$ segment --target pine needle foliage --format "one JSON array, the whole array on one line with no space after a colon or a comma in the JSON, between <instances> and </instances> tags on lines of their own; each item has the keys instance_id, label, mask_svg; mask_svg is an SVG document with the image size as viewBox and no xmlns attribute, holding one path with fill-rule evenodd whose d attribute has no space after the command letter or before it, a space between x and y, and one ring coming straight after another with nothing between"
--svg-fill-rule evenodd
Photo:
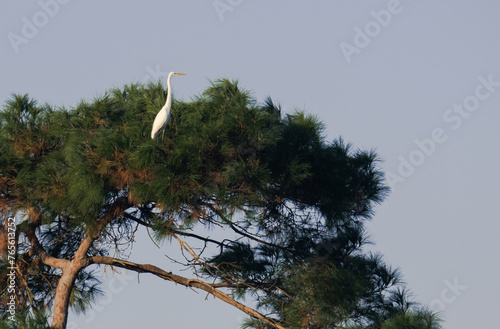
<instances>
[{"instance_id":1,"label":"pine needle foliage","mask_svg":"<svg viewBox=\"0 0 500 329\"><path fill-rule=\"evenodd\" d=\"M24 281L19 292L20 308L32 315L51 309L60 272L44 264L31 243L35 236L48 255L61 259L71 259L86 236L98 236L85 256L125 255L120 247L131 243L137 226L147 226L158 240L181 236L193 238L216 245L217 252L208 256L198 255L188 262L196 276L235 290L235 299L251 295L258 300L258 308L286 328L339 328L345 325L387 329L399 324L401 311L397 297L403 287L400 272L387 266L380 256L365 252L363 248L368 241L362 224L373 216L373 207L385 198L388 193L375 151L356 150L341 139L330 141L325 140L324 125L317 117L301 112L286 114L269 98L260 104L236 82L223 79L213 82L210 87L189 102L174 100L170 120L163 135L154 141L149 136L154 117L166 100L165 88L160 83L134 84L111 90L91 101L82 101L72 108L56 108L46 104L40 106L26 95L13 95L0 112L0 211L5 217L14 213L23 220L19 225L18 261ZM71 306L78 312L84 312L100 294L96 273L84 268L78 275L70 299ZM240 237L219 242L189 232L196 225L206 227L223 227ZM244 328L269 328L269 323L251 319L244 324Z\"/></svg>"}]
</instances>

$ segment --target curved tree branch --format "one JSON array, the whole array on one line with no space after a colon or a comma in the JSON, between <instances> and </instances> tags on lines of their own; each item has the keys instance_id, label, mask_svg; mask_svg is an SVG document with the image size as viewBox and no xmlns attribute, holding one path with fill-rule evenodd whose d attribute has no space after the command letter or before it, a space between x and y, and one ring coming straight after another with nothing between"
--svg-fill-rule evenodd
<instances>
[{"instance_id":1,"label":"curved tree branch","mask_svg":"<svg viewBox=\"0 0 500 329\"><path fill-rule=\"evenodd\" d=\"M266 323L278 329L287 329L280 325L276 319L268 318L255 310L234 300L228 295L215 288L218 287L230 287L230 284L226 283L220 284L210 284L200 280L194 279L189 279L166 271L153 265L147 264L139 264L114 258L105 256L94 256L86 259L86 265L97 264L102 264L114 266L141 273L149 273L164 279L189 287L197 288L203 290L217 298L237 308L245 313Z\"/></svg>"},{"instance_id":2,"label":"curved tree branch","mask_svg":"<svg viewBox=\"0 0 500 329\"><path fill-rule=\"evenodd\" d=\"M31 249L28 254L30 256L37 255L40 259L45 265L60 269L62 270L67 267L70 262L69 260L57 258L49 255L40 243L37 236L35 232L36 226L30 223L28 231L25 233L31 245Z\"/></svg>"}]
</instances>

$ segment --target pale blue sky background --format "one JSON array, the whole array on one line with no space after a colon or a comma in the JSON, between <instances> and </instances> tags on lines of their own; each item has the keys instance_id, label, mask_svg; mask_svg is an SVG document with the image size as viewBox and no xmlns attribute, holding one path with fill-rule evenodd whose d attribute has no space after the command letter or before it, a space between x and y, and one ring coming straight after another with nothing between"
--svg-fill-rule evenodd
<instances>
[{"instance_id":1,"label":"pale blue sky background","mask_svg":"<svg viewBox=\"0 0 500 329\"><path fill-rule=\"evenodd\" d=\"M423 304L443 309L446 329L498 328L500 253L498 245L500 226L496 208L499 195L500 86L495 81L500 81L500 2L492 0L310 1L220 0L227 10L218 13L213 1L89 1L63 0L20 1L7 0L0 2L0 99L3 104L11 93L28 93L40 102L71 107L81 99L100 95L108 88L159 77L151 73L186 72L187 76L173 78L174 97L187 100L205 89L209 80L224 77L239 80L242 87L252 90L259 101L270 95L287 113L299 108L315 114L325 122L329 140L339 136L363 149L375 148L385 162L381 164L384 170L401 177L388 199L376 209L376 215L368 227L376 249L383 253L387 262L402 269L409 287ZM136 275L129 274L122 282L106 281L102 287L112 292L97 305L91 322L71 314L69 328L236 328L244 314L206 296L143 274L138 285ZM131 260L153 263L167 269L172 267L163 256L169 245L159 252L145 237L139 237L144 246L135 245ZM441 136L428 155L421 152L415 142L429 139L436 128ZM458 115L447 110L463 103L474 111L463 110L462 124L454 130ZM374 13L392 9L391 20L376 24ZM356 45L360 46L350 57L343 54L340 45ZM494 81L488 88L481 86L480 77ZM371 36L362 38L357 31L366 29ZM44 3L57 3L59 8L45 7ZM35 30L26 27L34 22L40 26ZM416 164L411 172L406 162Z\"/></svg>"}]
</instances>

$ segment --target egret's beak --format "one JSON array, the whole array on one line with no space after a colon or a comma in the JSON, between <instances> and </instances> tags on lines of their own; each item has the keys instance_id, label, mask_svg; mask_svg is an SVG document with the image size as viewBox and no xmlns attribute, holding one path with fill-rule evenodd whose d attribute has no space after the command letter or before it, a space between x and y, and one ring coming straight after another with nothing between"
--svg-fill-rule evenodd
<instances>
[{"instance_id":1,"label":"egret's beak","mask_svg":"<svg viewBox=\"0 0 500 329\"><path fill-rule=\"evenodd\" d=\"M187 75L184 73L174 73L177 75Z\"/></svg>"}]
</instances>

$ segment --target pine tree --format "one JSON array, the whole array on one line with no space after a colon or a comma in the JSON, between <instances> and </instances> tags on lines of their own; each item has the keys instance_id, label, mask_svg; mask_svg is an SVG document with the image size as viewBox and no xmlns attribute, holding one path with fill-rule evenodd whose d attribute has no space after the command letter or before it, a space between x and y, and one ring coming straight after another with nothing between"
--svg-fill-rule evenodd
<instances>
[{"instance_id":1,"label":"pine tree","mask_svg":"<svg viewBox=\"0 0 500 329\"><path fill-rule=\"evenodd\" d=\"M374 151L355 150L341 139L329 143L324 136L324 126L316 117L300 112L284 115L270 98L261 105L235 82L219 80L190 102L174 101L172 116L163 137L153 141L149 137L152 120L165 101L165 90L161 84L131 85L112 90L91 102L83 101L71 109L40 105L26 95L13 95L0 114L0 210L5 217L16 215L22 220L18 225L17 260L19 283L17 294L18 309L33 323L45 322L44 314L53 309L52 328L65 328L69 306L84 313L100 295L98 274L91 265L108 265L142 273L149 273L173 282L205 291L243 311L251 317L244 326L256 328L334 328L358 326L365 328L389 328L413 308L398 302L398 297L405 298L400 272L384 264L380 255L365 252L366 236L363 223L372 217L374 205L381 202L387 193ZM152 265L129 262L121 246L132 243L137 225L151 230L156 238L179 242L187 255L186 266L192 267L192 277L184 277ZM227 239L220 241L191 232L192 227L221 227L232 233ZM256 310L237 301L247 295L255 297L258 302ZM199 241L209 247L200 254L190 246Z\"/></svg>"}]
</instances>

